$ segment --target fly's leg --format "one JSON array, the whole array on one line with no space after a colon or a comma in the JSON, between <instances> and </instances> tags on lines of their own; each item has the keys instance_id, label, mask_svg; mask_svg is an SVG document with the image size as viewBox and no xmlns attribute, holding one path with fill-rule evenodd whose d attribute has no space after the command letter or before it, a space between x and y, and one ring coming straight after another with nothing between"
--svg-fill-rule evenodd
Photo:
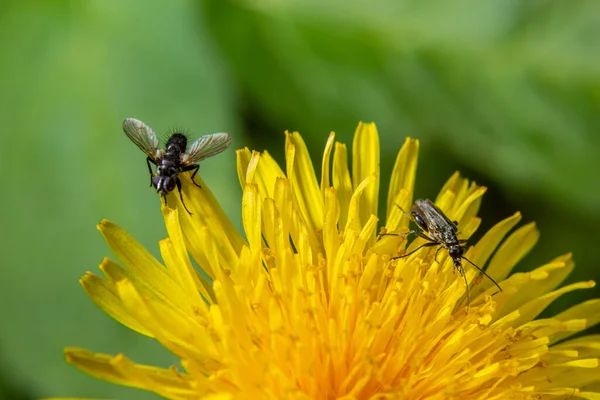
<instances>
[{"instance_id":1,"label":"fly's leg","mask_svg":"<svg viewBox=\"0 0 600 400\"><path fill-rule=\"evenodd\" d=\"M181 167L181 172L193 171L191 178L192 182L198 187L201 188L201 185L198 184L194 179L194 178L197 173L199 169L199 164L194 164L192 165L186 166L182 168Z\"/></svg>"},{"instance_id":2,"label":"fly's leg","mask_svg":"<svg viewBox=\"0 0 600 400\"><path fill-rule=\"evenodd\" d=\"M153 163L155 164L153 160L149 157L147 157L146 162L147 160L147 165L149 170L150 178L150 187L154 186L153 185L153 172L152 170L151 163Z\"/></svg>"},{"instance_id":3,"label":"fly's leg","mask_svg":"<svg viewBox=\"0 0 600 400\"><path fill-rule=\"evenodd\" d=\"M176 178L176 184L180 198L181 202L188 214L193 215L189 210L185 204L183 198L181 188L181 182L179 178Z\"/></svg>"}]
</instances>

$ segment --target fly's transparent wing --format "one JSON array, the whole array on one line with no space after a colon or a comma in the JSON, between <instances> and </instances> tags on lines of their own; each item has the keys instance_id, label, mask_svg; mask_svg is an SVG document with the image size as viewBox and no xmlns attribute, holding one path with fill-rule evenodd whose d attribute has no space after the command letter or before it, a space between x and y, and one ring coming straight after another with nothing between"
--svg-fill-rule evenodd
<instances>
[{"instance_id":1,"label":"fly's transparent wing","mask_svg":"<svg viewBox=\"0 0 600 400\"><path fill-rule=\"evenodd\" d=\"M159 142L154 130L141 121L133 118L126 118L123 123L123 130L129 139L133 142L148 156L155 161L158 153Z\"/></svg>"},{"instance_id":2,"label":"fly's transparent wing","mask_svg":"<svg viewBox=\"0 0 600 400\"><path fill-rule=\"evenodd\" d=\"M181 155L181 163L194 164L202 160L217 154L228 148L231 143L231 137L226 133L213 133L215 134L204 135L192 143L188 148L186 153Z\"/></svg>"}]
</instances>

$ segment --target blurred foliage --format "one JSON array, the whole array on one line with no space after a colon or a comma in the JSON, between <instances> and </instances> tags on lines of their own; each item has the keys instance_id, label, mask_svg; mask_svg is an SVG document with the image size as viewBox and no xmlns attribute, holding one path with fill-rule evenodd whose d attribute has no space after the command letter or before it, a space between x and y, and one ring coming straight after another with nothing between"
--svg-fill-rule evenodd
<instances>
[{"instance_id":1,"label":"blurred foliage","mask_svg":"<svg viewBox=\"0 0 600 400\"><path fill-rule=\"evenodd\" d=\"M239 132L231 106L233 93L209 39L197 20L190 1L175 1L170 3L99 1L86 2L2 3L0 31L0 118L3 132L0 139L0 160L6 189L2 197L2 231L3 277L0 283L0 310L3 320L0 330L0 372L18 388L26 389L30 397L69 395L105 398L151 399L157 396L101 382L85 375L65 363L62 353L65 346L78 346L105 353L125 353L138 362L168 366L176 361L161 346L119 325L95 307L76 281L88 270L100 273L97 267L104 256L112 256L95 226L102 218L109 218L126 229L157 256L157 241L165 236L157 194L149 187L145 156L122 134L121 121L130 115L145 121L161 134L174 126L184 126L192 136L217 131ZM200 173L233 218L238 219L240 192L236 179L234 150L230 149L219 157L204 162ZM233 148L243 146L242 135L236 135Z\"/></svg>"},{"instance_id":2,"label":"blurred foliage","mask_svg":"<svg viewBox=\"0 0 600 400\"><path fill-rule=\"evenodd\" d=\"M466 0L349 2L341 0L325 2L312 0L248 1L205 2L206 20L240 81L258 108L278 124L307 132L321 132L337 128L350 129L358 118L376 121L384 135L395 137L398 144L406 134L432 142L503 184L540 196L552 196L554 202L577 209L582 215L600 218L600 186L589 183L599 183L600 118L600 1L509 1L477 2ZM396 152L398 147L387 146L388 156Z\"/></svg>"},{"instance_id":3,"label":"blurred foliage","mask_svg":"<svg viewBox=\"0 0 600 400\"><path fill-rule=\"evenodd\" d=\"M517 210L523 211L524 221L537 220L542 234L540 244L518 267L527 271L559 255L573 250L578 267L568 281L600 279L596 257L590 251L600 219L600 138L600 42L600 1L517 0L480 2L465 0L392 1L294 0L250 1L203 1L202 14L240 86L244 118L259 146L268 146L283 128L301 131L316 155L323 147L327 130L335 130L342 141L349 142L357 120L375 121L382 137L382 175L389 174L397 151L406 136L418 137L422 142L416 196L433 198L454 169L490 188L482 208L483 221L479 235L496 222ZM599 290L570 294L549 307L548 316L574 302L598 294Z\"/></svg>"},{"instance_id":4,"label":"blurred foliage","mask_svg":"<svg viewBox=\"0 0 600 400\"><path fill-rule=\"evenodd\" d=\"M600 219L600 134L600 2L589 0L573 2L546 0L477 2L464 0L318 2L314 0L196 1L106 1L4 2L0 4L0 122L0 166L3 172L1 251L4 257L0 293L0 400L65 395L149 400L155 396L97 381L63 363L63 347L78 346L105 353L124 353L139 362L167 366L176 361L158 345L124 328L97 310L76 282L87 269L98 273L96 266L109 252L93 225L107 217L129 231L154 254L164 233L156 194L149 188L143 154L121 133L120 124L127 115L139 118L161 133L176 125L186 127L193 136L216 131L233 132L235 148L243 147L245 132L256 149L268 148L281 162L285 129L301 131L317 161L329 130L336 130L339 140L349 143L358 120L375 121L382 137L382 184L386 181L398 148L408 135L422 140L416 196L432 198L455 169L489 187L482 209L484 221L480 231L520 209L526 221L537 220L542 234L539 246L519 267L527 270L573 249L578 267L569 280L600 279L593 248ZM233 220L239 223L239 192L232 149L203 163L200 172ZM550 312L599 293L597 289L572 295L552 306Z\"/></svg>"}]
</instances>

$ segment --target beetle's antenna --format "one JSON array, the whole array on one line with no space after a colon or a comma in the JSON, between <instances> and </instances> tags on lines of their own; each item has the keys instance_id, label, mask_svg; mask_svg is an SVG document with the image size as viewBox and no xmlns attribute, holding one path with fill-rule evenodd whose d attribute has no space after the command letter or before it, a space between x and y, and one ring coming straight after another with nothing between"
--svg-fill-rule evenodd
<instances>
[{"instance_id":1,"label":"beetle's antenna","mask_svg":"<svg viewBox=\"0 0 600 400\"><path fill-rule=\"evenodd\" d=\"M484 275L493 282L500 292L502 292L502 289L498 283L490 276L483 270L467 258L463 256L461 258L465 260L475 267Z\"/></svg>"},{"instance_id":2,"label":"beetle's antenna","mask_svg":"<svg viewBox=\"0 0 600 400\"><path fill-rule=\"evenodd\" d=\"M405 211L401 206L396 203L394 203L402 212L403 213L408 217L410 221L413 221L413 216Z\"/></svg>"},{"instance_id":3,"label":"beetle's antenna","mask_svg":"<svg viewBox=\"0 0 600 400\"><path fill-rule=\"evenodd\" d=\"M466 289L467 305L467 309L470 305L470 290L469 286L464 269L463 268L462 274L465 284Z\"/></svg>"}]
</instances>

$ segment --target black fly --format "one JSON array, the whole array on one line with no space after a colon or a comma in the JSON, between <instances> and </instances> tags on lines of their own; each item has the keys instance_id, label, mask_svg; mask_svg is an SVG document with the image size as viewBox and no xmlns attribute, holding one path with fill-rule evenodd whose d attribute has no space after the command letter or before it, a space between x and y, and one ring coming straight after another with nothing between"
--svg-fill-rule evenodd
<instances>
[{"instance_id":1,"label":"black fly","mask_svg":"<svg viewBox=\"0 0 600 400\"><path fill-rule=\"evenodd\" d=\"M154 186L166 205L166 195L177 187L183 205L187 212L191 214L185 205L181 192L181 183L178 176L179 172L193 171L191 178L195 185L201 187L193 180L199 168L198 162L223 151L231 144L231 137L226 133L216 133L202 136L187 147L187 137L180 133L173 133L167 141L164 150L159 148L159 142L156 134L148 125L134 118L126 118L123 123L123 129L128 138L136 144L147 156L147 163L151 179L150 186ZM152 171L151 163L156 164L156 173Z\"/></svg>"},{"instance_id":2,"label":"black fly","mask_svg":"<svg viewBox=\"0 0 600 400\"><path fill-rule=\"evenodd\" d=\"M458 228L458 221L452 221L436 206L429 199L419 199L415 201L410 214L407 213L398 206L410 219L416 223L420 230L412 230L408 232L399 234L388 234L386 235L405 236L414 234L428 241L427 242L408 253L401 256L391 258L395 259L407 257L420 249L424 247L439 246L434 257L437 263L437 255L442 248L447 249L455 268L463 278L465 282L468 304L470 304L470 296L468 284L464 268L462 264L462 259L467 261L493 282L500 291L502 290L498 283L479 267L464 256L466 240L460 240L457 238Z\"/></svg>"}]
</instances>

